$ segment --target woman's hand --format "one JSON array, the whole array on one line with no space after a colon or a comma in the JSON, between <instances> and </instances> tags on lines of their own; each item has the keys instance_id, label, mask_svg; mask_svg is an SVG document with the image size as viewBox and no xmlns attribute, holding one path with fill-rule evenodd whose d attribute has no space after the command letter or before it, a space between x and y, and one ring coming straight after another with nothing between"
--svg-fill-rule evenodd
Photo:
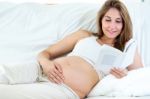
<instances>
[{"instance_id":1,"label":"woman's hand","mask_svg":"<svg viewBox=\"0 0 150 99\"><path fill-rule=\"evenodd\" d=\"M114 69L113 67L110 71L110 74L114 75L116 78L121 78L127 75L128 71L127 69L119 68L114 67Z\"/></svg>"},{"instance_id":2,"label":"woman's hand","mask_svg":"<svg viewBox=\"0 0 150 99\"><path fill-rule=\"evenodd\" d=\"M43 69L43 73L47 76L50 81L55 83L59 84L64 82L63 69L62 71L61 65L54 61L46 60L48 61L45 61L43 65L41 64Z\"/></svg>"}]
</instances>

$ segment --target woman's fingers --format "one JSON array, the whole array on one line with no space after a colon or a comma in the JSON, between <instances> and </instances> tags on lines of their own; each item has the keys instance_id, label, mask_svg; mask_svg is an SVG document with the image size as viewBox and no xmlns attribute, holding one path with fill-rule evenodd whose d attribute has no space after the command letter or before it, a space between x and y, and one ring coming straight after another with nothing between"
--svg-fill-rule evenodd
<instances>
[{"instance_id":1,"label":"woman's fingers","mask_svg":"<svg viewBox=\"0 0 150 99\"><path fill-rule=\"evenodd\" d=\"M55 83L59 84L63 82L61 78L58 76L56 76L58 75L53 72L49 73L48 76L49 80Z\"/></svg>"},{"instance_id":2,"label":"woman's fingers","mask_svg":"<svg viewBox=\"0 0 150 99\"><path fill-rule=\"evenodd\" d=\"M118 72L122 77L127 75L127 71L128 73L127 69L120 68L116 68L116 72L117 70Z\"/></svg>"},{"instance_id":3,"label":"woman's fingers","mask_svg":"<svg viewBox=\"0 0 150 99\"><path fill-rule=\"evenodd\" d=\"M63 71L61 65L54 61L55 66L57 70L61 73L63 73Z\"/></svg>"},{"instance_id":4,"label":"woman's fingers","mask_svg":"<svg viewBox=\"0 0 150 99\"><path fill-rule=\"evenodd\" d=\"M54 62L56 70L55 68L55 71L58 75L59 76L64 80L63 71L61 65L56 62Z\"/></svg>"},{"instance_id":5,"label":"woman's fingers","mask_svg":"<svg viewBox=\"0 0 150 99\"><path fill-rule=\"evenodd\" d=\"M110 72L112 74L116 77L119 78L121 78L127 75L127 70L126 69L118 68L112 68Z\"/></svg>"},{"instance_id":6,"label":"woman's fingers","mask_svg":"<svg viewBox=\"0 0 150 99\"><path fill-rule=\"evenodd\" d=\"M54 69L54 72L56 75L57 76L62 80L64 80L64 77L62 73L61 73L56 69Z\"/></svg>"},{"instance_id":7,"label":"woman's fingers","mask_svg":"<svg viewBox=\"0 0 150 99\"><path fill-rule=\"evenodd\" d=\"M54 65L54 67L49 71L48 76L49 80L59 84L64 82L64 78L61 66L59 64L55 62Z\"/></svg>"},{"instance_id":8,"label":"woman's fingers","mask_svg":"<svg viewBox=\"0 0 150 99\"><path fill-rule=\"evenodd\" d=\"M50 81L55 83L60 84L61 82L57 77L51 74L50 73L48 77Z\"/></svg>"},{"instance_id":9,"label":"woman's fingers","mask_svg":"<svg viewBox=\"0 0 150 99\"><path fill-rule=\"evenodd\" d=\"M111 74L118 78L121 78L119 74L118 76L118 72L117 74L116 71L112 69L111 68L110 74Z\"/></svg>"},{"instance_id":10,"label":"woman's fingers","mask_svg":"<svg viewBox=\"0 0 150 99\"><path fill-rule=\"evenodd\" d=\"M118 68L114 68L113 71L120 76L123 76L125 74Z\"/></svg>"}]
</instances>

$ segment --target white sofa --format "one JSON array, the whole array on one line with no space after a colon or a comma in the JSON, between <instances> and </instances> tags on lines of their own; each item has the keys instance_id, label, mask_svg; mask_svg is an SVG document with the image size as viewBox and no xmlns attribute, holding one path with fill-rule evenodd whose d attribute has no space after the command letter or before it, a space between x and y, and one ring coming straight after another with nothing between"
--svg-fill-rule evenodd
<instances>
[{"instance_id":1,"label":"white sofa","mask_svg":"<svg viewBox=\"0 0 150 99\"><path fill-rule=\"evenodd\" d=\"M36 61L36 57L38 53L50 45L53 44L67 35L79 29L86 29L90 31L97 32L96 21L96 14L102 4L80 4L82 3L74 4L50 5L31 3L17 4L5 2L1 2L0 5L0 66L7 66L8 70L13 71L7 76L12 76L12 73L16 73L10 80L10 85L4 84L0 84L0 99L62 99L58 92L53 95L61 98L55 98L49 93L51 90L55 90L55 88L50 88L47 82L36 82L40 79L38 75L39 73L39 68ZM137 39L139 47L144 63L146 67L150 66L150 60L149 62L150 56L150 47L148 43L150 41L149 37L150 25L149 20L150 14L146 12L150 9L150 7L146 4L142 3L129 3L125 2L128 8L131 15L132 21L133 19L134 38ZM103 89L100 89L104 87L98 86L99 89L95 88L92 95L86 99L150 99L150 92L144 93L138 95L133 93L123 94L119 96L119 94L107 94L107 90ZM106 91L105 95L103 92L99 93L102 90ZM132 96L139 96L137 97L130 97ZM17 71L16 68L20 68ZM25 74L22 76L23 72ZM21 78L24 76L26 78ZM18 82L20 84L15 84ZM25 80L25 82L21 81ZM118 97L111 97L116 96Z\"/></svg>"}]
</instances>

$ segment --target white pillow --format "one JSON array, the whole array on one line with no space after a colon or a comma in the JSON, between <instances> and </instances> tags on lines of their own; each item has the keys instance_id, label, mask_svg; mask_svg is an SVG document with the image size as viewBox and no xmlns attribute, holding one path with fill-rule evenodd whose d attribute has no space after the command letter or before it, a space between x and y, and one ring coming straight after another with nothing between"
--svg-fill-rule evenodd
<instances>
[{"instance_id":1,"label":"white pillow","mask_svg":"<svg viewBox=\"0 0 150 99\"><path fill-rule=\"evenodd\" d=\"M95 96L99 96L103 95L108 96L141 96L150 95L150 85L149 87L150 81L150 67L146 67L144 68L143 68L135 70L130 71L127 76L124 77L120 79L115 78L113 75L109 75L107 76L98 83L89 94L88 96L90 97Z\"/></svg>"},{"instance_id":2,"label":"white pillow","mask_svg":"<svg viewBox=\"0 0 150 99\"><path fill-rule=\"evenodd\" d=\"M29 83L33 83L37 81L39 77L40 69L38 64L36 63L27 63L25 64L8 65L0 65L0 83L7 84L14 84Z\"/></svg>"}]
</instances>

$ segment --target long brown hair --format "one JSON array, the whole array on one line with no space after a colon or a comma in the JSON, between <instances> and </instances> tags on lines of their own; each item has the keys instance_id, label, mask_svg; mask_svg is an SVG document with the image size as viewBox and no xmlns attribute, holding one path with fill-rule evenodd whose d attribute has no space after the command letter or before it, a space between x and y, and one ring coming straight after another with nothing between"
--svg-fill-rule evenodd
<instances>
[{"instance_id":1,"label":"long brown hair","mask_svg":"<svg viewBox=\"0 0 150 99\"><path fill-rule=\"evenodd\" d=\"M102 20L104 16L110 8L115 8L119 11L123 21L123 27L121 32L116 38L114 45L114 47L121 50L122 51L124 50L125 44L128 40L132 38L132 24L130 16L126 7L121 1L117 0L107 0L102 7L98 13L98 20L97 18L98 26L98 34L99 38L103 37L104 34L102 28Z\"/></svg>"}]
</instances>

